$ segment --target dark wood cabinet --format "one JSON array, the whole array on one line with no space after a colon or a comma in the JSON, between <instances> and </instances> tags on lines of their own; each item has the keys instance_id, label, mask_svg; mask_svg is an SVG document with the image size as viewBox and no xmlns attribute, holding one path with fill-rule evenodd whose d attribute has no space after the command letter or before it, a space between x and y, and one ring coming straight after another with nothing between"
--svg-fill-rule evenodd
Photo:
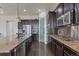
<instances>
[{"instance_id":1,"label":"dark wood cabinet","mask_svg":"<svg viewBox=\"0 0 79 59\"><path fill-rule=\"evenodd\" d=\"M64 14L68 12L70 12L70 24L76 24L75 21L76 21L75 18L75 3L64 3Z\"/></svg>"},{"instance_id":2,"label":"dark wood cabinet","mask_svg":"<svg viewBox=\"0 0 79 59\"><path fill-rule=\"evenodd\" d=\"M52 50L55 56L78 56L78 53L74 50L70 48L62 43L53 38L51 38L52 40Z\"/></svg>"},{"instance_id":3,"label":"dark wood cabinet","mask_svg":"<svg viewBox=\"0 0 79 59\"><path fill-rule=\"evenodd\" d=\"M52 34L53 32L54 34L54 29L57 25L56 17L56 13L51 11L48 13L48 18L47 23L48 27L47 25L48 33Z\"/></svg>"},{"instance_id":4,"label":"dark wood cabinet","mask_svg":"<svg viewBox=\"0 0 79 59\"><path fill-rule=\"evenodd\" d=\"M63 18L67 19L68 17L65 17L65 14L69 12L70 13L69 18L67 21L66 19L66 23L68 22L69 19L70 21L68 24L65 24L66 25L70 25L75 24L73 25L78 24L79 24L79 3L60 3L53 12L57 13L54 15L56 15L55 18L57 21L57 19L61 19L62 14L63 16L64 14ZM63 22L61 20L56 22L61 23ZM63 23L65 23L64 20ZM52 17L54 16L53 14ZM63 26L64 26L64 25L60 25ZM55 22L54 21L54 23L55 23Z\"/></svg>"},{"instance_id":5,"label":"dark wood cabinet","mask_svg":"<svg viewBox=\"0 0 79 59\"><path fill-rule=\"evenodd\" d=\"M64 46L64 56L77 56L77 55L74 50L73 52L72 49L68 48L70 47Z\"/></svg>"},{"instance_id":6,"label":"dark wood cabinet","mask_svg":"<svg viewBox=\"0 0 79 59\"><path fill-rule=\"evenodd\" d=\"M57 18L69 11L73 12L74 7L74 3L60 3L55 10Z\"/></svg>"},{"instance_id":7,"label":"dark wood cabinet","mask_svg":"<svg viewBox=\"0 0 79 59\"><path fill-rule=\"evenodd\" d=\"M63 48L59 45L56 44L56 56L63 56Z\"/></svg>"},{"instance_id":8,"label":"dark wood cabinet","mask_svg":"<svg viewBox=\"0 0 79 59\"><path fill-rule=\"evenodd\" d=\"M57 7L54 11L56 14L56 20L58 16L57 15L57 11L58 13Z\"/></svg>"},{"instance_id":9,"label":"dark wood cabinet","mask_svg":"<svg viewBox=\"0 0 79 59\"><path fill-rule=\"evenodd\" d=\"M19 56L25 56L25 43L23 43L20 45L15 49L16 51L15 50L16 54L14 55Z\"/></svg>"},{"instance_id":10,"label":"dark wood cabinet","mask_svg":"<svg viewBox=\"0 0 79 59\"><path fill-rule=\"evenodd\" d=\"M79 3L75 3L75 16L76 24L79 24Z\"/></svg>"},{"instance_id":11,"label":"dark wood cabinet","mask_svg":"<svg viewBox=\"0 0 79 59\"><path fill-rule=\"evenodd\" d=\"M27 56L30 50L31 44L32 46L33 37L31 35L27 40L26 38L25 45L25 56Z\"/></svg>"},{"instance_id":12,"label":"dark wood cabinet","mask_svg":"<svg viewBox=\"0 0 79 59\"><path fill-rule=\"evenodd\" d=\"M69 12L67 11L72 11L74 6L73 7L73 3L64 3L64 13Z\"/></svg>"},{"instance_id":13,"label":"dark wood cabinet","mask_svg":"<svg viewBox=\"0 0 79 59\"><path fill-rule=\"evenodd\" d=\"M25 53L26 51L25 55L27 56L29 52L29 48L30 50L29 45L28 39L27 41L26 39L25 46Z\"/></svg>"},{"instance_id":14,"label":"dark wood cabinet","mask_svg":"<svg viewBox=\"0 0 79 59\"><path fill-rule=\"evenodd\" d=\"M63 45L57 41L53 38L52 39L52 50L55 56L63 56Z\"/></svg>"},{"instance_id":15,"label":"dark wood cabinet","mask_svg":"<svg viewBox=\"0 0 79 59\"><path fill-rule=\"evenodd\" d=\"M28 38L23 42L12 50L11 53L12 56L27 56L30 50L30 48L32 44L32 36L31 36Z\"/></svg>"},{"instance_id":16,"label":"dark wood cabinet","mask_svg":"<svg viewBox=\"0 0 79 59\"><path fill-rule=\"evenodd\" d=\"M61 3L57 6L56 10L57 10L56 14L57 12L57 18L64 14L64 3Z\"/></svg>"},{"instance_id":17,"label":"dark wood cabinet","mask_svg":"<svg viewBox=\"0 0 79 59\"><path fill-rule=\"evenodd\" d=\"M75 22L76 22L75 17L76 19L79 18L78 16L78 9L77 8L78 8L78 4L75 4L75 3L61 3L58 5L57 8L54 10L56 12L56 17L57 19L56 19L59 24L62 24L62 25L59 26L69 25L69 24L76 24ZM67 19L68 18L68 20L66 20L66 23L68 22L68 20L71 21L68 24L65 24L65 22L64 22L64 17L65 17L65 19ZM58 21L58 19L62 19L63 18L63 21L61 20ZM66 14L70 16L68 17L65 16ZM77 11L75 12L75 8ZM68 11L70 14L68 14ZM77 14L75 15L75 14ZM79 22L77 21L77 22ZM76 6L75 5L76 5ZM64 24L64 25L63 24Z\"/></svg>"},{"instance_id":18,"label":"dark wood cabinet","mask_svg":"<svg viewBox=\"0 0 79 59\"><path fill-rule=\"evenodd\" d=\"M14 49L14 55L17 56L27 56L30 50L30 48L32 44L32 40L33 42L32 37L31 35L29 38L28 38L18 46Z\"/></svg>"},{"instance_id":19,"label":"dark wood cabinet","mask_svg":"<svg viewBox=\"0 0 79 59\"><path fill-rule=\"evenodd\" d=\"M55 55L56 55L56 51L55 53L56 49L56 45L55 40L51 38L52 40L52 44L51 48L52 46L52 51L54 54Z\"/></svg>"},{"instance_id":20,"label":"dark wood cabinet","mask_svg":"<svg viewBox=\"0 0 79 59\"><path fill-rule=\"evenodd\" d=\"M63 45L57 41L55 41L56 47L56 56L63 56Z\"/></svg>"}]
</instances>

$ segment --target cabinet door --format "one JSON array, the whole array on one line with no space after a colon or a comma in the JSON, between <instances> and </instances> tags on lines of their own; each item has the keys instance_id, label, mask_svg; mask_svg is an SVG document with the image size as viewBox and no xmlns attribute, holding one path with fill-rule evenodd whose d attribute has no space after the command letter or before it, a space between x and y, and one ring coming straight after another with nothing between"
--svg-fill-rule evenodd
<instances>
[{"instance_id":1,"label":"cabinet door","mask_svg":"<svg viewBox=\"0 0 79 59\"><path fill-rule=\"evenodd\" d=\"M58 16L57 15L58 11L57 7L54 11L56 14L56 20Z\"/></svg>"},{"instance_id":2,"label":"cabinet door","mask_svg":"<svg viewBox=\"0 0 79 59\"><path fill-rule=\"evenodd\" d=\"M74 3L64 3L64 14L67 14L65 13L70 12L70 24L74 24L75 22L75 12L74 9L75 9L74 5L75 7Z\"/></svg>"},{"instance_id":3,"label":"cabinet door","mask_svg":"<svg viewBox=\"0 0 79 59\"><path fill-rule=\"evenodd\" d=\"M75 16L76 24L79 24L79 3L76 3L75 6Z\"/></svg>"},{"instance_id":4,"label":"cabinet door","mask_svg":"<svg viewBox=\"0 0 79 59\"><path fill-rule=\"evenodd\" d=\"M57 26L61 26L65 23L62 21L64 21L63 16L62 16L58 18L57 21Z\"/></svg>"},{"instance_id":5,"label":"cabinet door","mask_svg":"<svg viewBox=\"0 0 79 59\"><path fill-rule=\"evenodd\" d=\"M62 3L60 3L57 8L57 18L64 14L64 4Z\"/></svg>"},{"instance_id":6,"label":"cabinet door","mask_svg":"<svg viewBox=\"0 0 79 59\"><path fill-rule=\"evenodd\" d=\"M48 23L47 21L48 25L47 27L48 29L48 33L52 34L53 32L54 34L54 28L55 28L57 24L56 19L56 13L54 12L49 12L48 15L49 13Z\"/></svg>"},{"instance_id":7,"label":"cabinet door","mask_svg":"<svg viewBox=\"0 0 79 59\"><path fill-rule=\"evenodd\" d=\"M52 37L52 50L55 56L56 49L56 45L54 39Z\"/></svg>"},{"instance_id":8,"label":"cabinet door","mask_svg":"<svg viewBox=\"0 0 79 59\"><path fill-rule=\"evenodd\" d=\"M25 45L25 54L27 57L29 50L29 44L28 40L26 40Z\"/></svg>"},{"instance_id":9,"label":"cabinet door","mask_svg":"<svg viewBox=\"0 0 79 59\"><path fill-rule=\"evenodd\" d=\"M63 56L63 44L57 41L55 41L56 47L56 56Z\"/></svg>"},{"instance_id":10,"label":"cabinet door","mask_svg":"<svg viewBox=\"0 0 79 59\"><path fill-rule=\"evenodd\" d=\"M64 46L64 56L77 56L77 54L75 53L76 52L66 46Z\"/></svg>"},{"instance_id":11,"label":"cabinet door","mask_svg":"<svg viewBox=\"0 0 79 59\"><path fill-rule=\"evenodd\" d=\"M56 44L56 56L63 56L63 48L60 46Z\"/></svg>"},{"instance_id":12,"label":"cabinet door","mask_svg":"<svg viewBox=\"0 0 79 59\"><path fill-rule=\"evenodd\" d=\"M73 8L73 3L64 3L64 13L65 13L72 10Z\"/></svg>"},{"instance_id":13,"label":"cabinet door","mask_svg":"<svg viewBox=\"0 0 79 59\"><path fill-rule=\"evenodd\" d=\"M14 55L19 56L25 56L25 43L22 43L20 46L16 47L15 51L16 50L15 52L17 53Z\"/></svg>"},{"instance_id":14,"label":"cabinet door","mask_svg":"<svg viewBox=\"0 0 79 59\"><path fill-rule=\"evenodd\" d=\"M49 33L53 32L51 30L51 24L53 24L53 20L52 22L53 18L52 12L47 13L49 14L49 17L47 27L48 33ZM53 27L53 26L52 25L52 27Z\"/></svg>"},{"instance_id":15,"label":"cabinet door","mask_svg":"<svg viewBox=\"0 0 79 59\"><path fill-rule=\"evenodd\" d=\"M71 23L70 18L70 12L66 12L68 13L64 14L64 25L70 24Z\"/></svg>"}]
</instances>

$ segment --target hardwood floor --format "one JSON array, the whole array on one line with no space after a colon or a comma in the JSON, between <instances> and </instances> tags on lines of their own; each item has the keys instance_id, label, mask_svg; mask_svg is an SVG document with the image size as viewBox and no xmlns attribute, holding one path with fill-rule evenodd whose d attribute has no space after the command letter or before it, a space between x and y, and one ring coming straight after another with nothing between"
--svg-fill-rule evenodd
<instances>
[{"instance_id":1,"label":"hardwood floor","mask_svg":"<svg viewBox=\"0 0 79 59\"><path fill-rule=\"evenodd\" d=\"M30 50L28 56L53 56L53 54L50 48L46 45L42 43L37 42L33 42Z\"/></svg>"}]
</instances>

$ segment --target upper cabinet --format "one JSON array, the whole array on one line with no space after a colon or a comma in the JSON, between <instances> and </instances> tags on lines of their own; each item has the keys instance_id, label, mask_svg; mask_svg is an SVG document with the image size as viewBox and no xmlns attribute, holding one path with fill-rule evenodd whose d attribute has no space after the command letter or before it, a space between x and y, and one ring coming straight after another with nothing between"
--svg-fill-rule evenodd
<instances>
[{"instance_id":1,"label":"upper cabinet","mask_svg":"<svg viewBox=\"0 0 79 59\"><path fill-rule=\"evenodd\" d=\"M75 4L74 3L64 3L64 16L66 14L69 15L69 17L64 17L64 19L68 21L69 20L69 24L75 24ZM68 13L69 12L69 13ZM67 13L68 13L68 14Z\"/></svg>"},{"instance_id":2,"label":"upper cabinet","mask_svg":"<svg viewBox=\"0 0 79 59\"><path fill-rule=\"evenodd\" d=\"M57 26L61 26L64 25L64 19L62 15L61 17L57 18Z\"/></svg>"},{"instance_id":3,"label":"upper cabinet","mask_svg":"<svg viewBox=\"0 0 79 59\"><path fill-rule=\"evenodd\" d=\"M48 16L48 24L47 22L48 26L47 29L48 27L48 33L52 33L50 34L54 33L54 28L55 28L57 23L56 22L56 13L55 12L51 12L51 10L48 14L49 18Z\"/></svg>"},{"instance_id":4,"label":"upper cabinet","mask_svg":"<svg viewBox=\"0 0 79 59\"><path fill-rule=\"evenodd\" d=\"M79 3L76 3L75 6L75 16L76 24L79 24Z\"/></svg>"},{"instance_id":5,"label":"upper cabinet","mask_svg":"<svg viewBox=\"0 0 79 59\"><path fill-rule=\"evenodd\" d=\"M79 24L79 3L60 3L56 8L54 11L56 14L57 26L71 25L73 24L76 25L74 24Z\"/></svg>"},{"instance_id":6,"label":"upper cabinet","mask_svg":"<svg viewBox=\"0 0 79 59\"><path fill-rule=\"evenodd\" d=\"M61 3L57 6L56 10L57 16L57 18L64 14L64 7L63 9L64 5L65 4Z\"/></svg>"},{"instance_id":7,"label":"upper cabinet","mask_svg":"<svg viewBox=\"0 0 79 59\"><path fill-rule=\"evenodd\" d=\"M73 3L64 3L64 13L69 12L67 11L72 11L73 9Z\"/></svg>"},{"instance_id":8,"label":"upper cabinet","mask_svg":"<svg viewBox=\"0 0 79 59\"><path fill-rule=\"evenodd\" d=\"M73 3L60 3L55 10L57 19L57 25L60 26L72 24L76 23L75 22L75 4Z\"/></svg>"}]
</instances>

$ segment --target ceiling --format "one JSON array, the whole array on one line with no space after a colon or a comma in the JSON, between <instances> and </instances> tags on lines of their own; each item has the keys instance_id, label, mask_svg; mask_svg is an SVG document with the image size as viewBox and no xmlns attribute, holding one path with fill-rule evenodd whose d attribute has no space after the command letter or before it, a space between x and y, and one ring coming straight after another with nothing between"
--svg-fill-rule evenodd
<instances>
[{"instance_id":1,"label":"ceiling","mask_svg":"<svg viewBox=\"0 0 79 59\"><path fill-rule=\"evenodd\" d=\"M38 10L40 9L40 12L44 11L47 10L54 10L58 4L59 3L20 3L18 4L19 6L18 5L19 11L19 15L23 16L30 15L37 15L39 12ZM17 15L17 7L17 3L0 3L0 8L1 6L3 10L3 14L0 14L0 15L9 16L13 16ZM24 12L24 9L28 11Z\"/></svg>"}]
</instances>

